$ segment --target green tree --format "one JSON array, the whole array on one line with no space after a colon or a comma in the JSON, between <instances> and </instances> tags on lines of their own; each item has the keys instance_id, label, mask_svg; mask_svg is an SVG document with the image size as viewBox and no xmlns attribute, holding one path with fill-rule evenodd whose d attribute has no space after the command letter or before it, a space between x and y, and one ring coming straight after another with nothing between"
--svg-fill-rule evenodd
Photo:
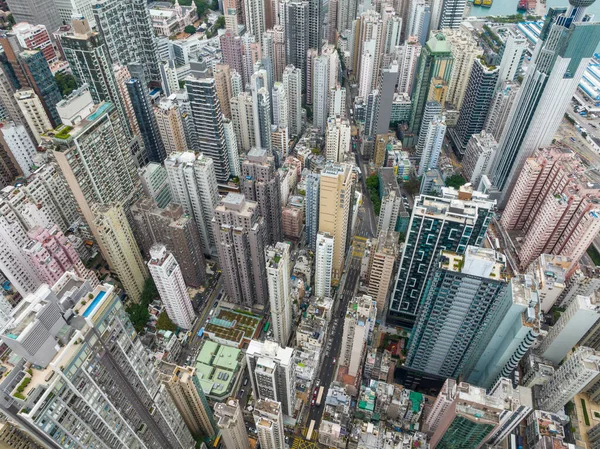
<instances>
[{"instance_id":1,"label":"green tree","mask_svg":"<svg viewBox=\"0 0 600 449\"><path fill-rule=\"evenodd\" d=\"M160 314L156 324L156 328L159 330L174 331L178 328L177 327L171 320L168 316L166 312L167 311L164 311L160 313Z\"/></svg>"},{"instance_id":2,"label":"green tree","mask_svg":"<svg viewBox=\"0 0 600 449\"><path fill-rule=\"evenodd\" d=\"M456 174L451 176L446 179L446 184L448 187L452 187L456 189L465 184L466 182L465 178L461 175L460 174Z\"/></svg>"},{"instance_id":3,"label":"green tree","mask_svg":"<svg viewBox=\"0 0 600 449\"><path fill-rule=\"evenodd\" d=\"M219 4L218 0L212 0L211 5L211 9L214 11L218 11L219 9Z\"/></svg>"},{"instance_id":4,"label":"green tree","mask_svg":"<svg viewBox=\"0 0 600 449\"><path fill-rule=\"evenodd\" d=\"M368 177L366 181L367 188L369 192L369 196L373 205L374 211L376 215L379 215L380 210L381 206L381 200L379 194L379 178L377 174L375 174Z\"/></svg>"},{"instance_id":5,"label":"green tree","mask_svg":"<svg viewBox=\"0 0 600 449\"><path fill-rule=\"evenodd\" d=\"M68 96L71 92L77 88L77 84L76 80L74 76L70 74L66 74L59 72L55 74L55 80L60 91L63 97Z\"/></svg>"},{"instance_id":6,"label":"green tree","mask_svg":"<svg viewBox=\"0 0 600 449\"><path fill-rule=\"evenodd\" d=\"M195 34L196 32L196 28L192 25L188 25L184 27L184 32L188 34Z\"/></svg>"},{"instance_id":7,"label":"green tree","mask_svg":"<svg viewBox=\"0 0 600 449\"><path fill-rule=\"evenodd\" d=\"M219 17L216 21L214 27L215 32L220 29L224 29L225 27L225 20L224 16L219 16Z\"/></svg>"},{"instance_id":8,"label":"green tree","mask_svg":"<svg viewBox=\"0 0 600 449\"><path fill-rule=\"evenodd\" d=\"M411 176L408 181L404 181L403 186L409 194L414 195L419 192L420 188L420 179L417 178L413 176Z\"/></svg>"},{"instance_id":9,"label":"green tree","mask_svg":"<svg viewBox=\"0 0 600 449\"><path fill-rule=\"evenodd\" d=\"M136 332L141 332L144 328L148 320L150 315L148 311L148 306L141 304L133 304L127 308L126 311L127 312Z\"/></svg>"}]
</instances>

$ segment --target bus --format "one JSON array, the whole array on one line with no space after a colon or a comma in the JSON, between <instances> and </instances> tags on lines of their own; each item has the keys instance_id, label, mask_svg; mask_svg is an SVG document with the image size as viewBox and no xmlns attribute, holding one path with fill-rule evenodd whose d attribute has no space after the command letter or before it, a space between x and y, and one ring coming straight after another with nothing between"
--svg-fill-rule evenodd
<instances>
[{"instance_id":1,"label":"bus","mask_svg":"<svg viewBox=\"0 0 600 449\"><path fill-rule=\"evenodd\" d=\"M214 449L215 448L219 448L220 446L221 434L219 434L215 440L213 444Z\"/></svg>"},{"instance_id":2,"label":"bus","mask_svg":"<svg viewBox=\"0 0 600 449\"><path fill-rule=\"evenodd\" d=\"M268 331L270 327L270 323L271 322L267 321L264 326L263 331L264 333L268 332Z\"/></svg>"},{"instance_id":3,"label":"bus","mask_svg":"<svg viewBox=\"0 0 600 449\"><path fill-rule=\"evenodd\" d=\"M315 424L315 420L311 420L306 436L306 440L309 441L312 439L312 435L314 428Z\"/></svg>"},{"instance_id":4,"label":"bus","mask_svg":"<svg viewBox=\"0 0 600 449\"><path fill-rule=\"evenodd\" d=\"M202 337L204 333L205 329L203 326L202 329L201 327L197 334L198 337Z\"/></svg>"},{"instance_id":5,"label":"bus","mask_svg":"<svg viewBox=\"0 0 600 449\"><path fill-rule=\"evenodd\" d=\"M319 389L319 391L316 402L316 405L319 406L321 405L322 397L324 392L324 388L322 385Z\"/></svg>"}]
</instances>

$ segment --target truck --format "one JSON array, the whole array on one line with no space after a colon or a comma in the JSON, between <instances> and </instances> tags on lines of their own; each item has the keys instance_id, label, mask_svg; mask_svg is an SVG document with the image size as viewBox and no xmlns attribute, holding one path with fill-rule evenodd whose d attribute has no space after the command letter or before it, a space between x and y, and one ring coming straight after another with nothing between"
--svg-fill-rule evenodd
<instances>
[{"instance_id":1,"label":"truck","mask_svg":"<svg viewBox=\"0 0 600 449\"><path fill-rule=\"evenodd\" d=\"M321 403L323 395L324 390L324 386L322 386L319 388L318 397L317 395L316 405L319 406L321 405Z\"/></svg>"}]
</instances>

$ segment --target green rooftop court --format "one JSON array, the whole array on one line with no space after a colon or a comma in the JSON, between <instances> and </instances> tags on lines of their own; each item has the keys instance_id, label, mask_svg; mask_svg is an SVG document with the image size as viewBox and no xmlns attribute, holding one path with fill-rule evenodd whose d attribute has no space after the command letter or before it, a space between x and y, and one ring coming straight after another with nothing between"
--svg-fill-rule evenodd
<instances>
[{"instance_id":1,"label":"green rooftop court","mask_svg":"<svg viewBox=\"0 0 600 449\"><path fill-rule=\"evenodd\" d=\"M227 346L205 339L196 361L196 376L205 394L212 400L218 401L230 394L235 383L241 372L243 354L241 350Z\"/></svg>"},{"instance_id":2,"label":"green rooftop court","mask_svg":"<svg viewBox=\"0 0 600 449\"><path fill-rule=\"evenodd\" d=\"M205 327L205 331L211 339L220 343L231 346L240 346L244 340L252 340L257 334L261 325L262 317L253 314L242 310L235 310L218 307L214 315Z\"/></svg>"}]
</instances>

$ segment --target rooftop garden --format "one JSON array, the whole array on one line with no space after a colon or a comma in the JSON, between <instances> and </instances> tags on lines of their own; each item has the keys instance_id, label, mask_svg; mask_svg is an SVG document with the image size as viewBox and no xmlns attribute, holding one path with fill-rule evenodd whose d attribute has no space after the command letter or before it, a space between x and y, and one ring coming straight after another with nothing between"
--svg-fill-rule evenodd
<instances>
[{"instance_id":1,"label":"rooftop garden","mask_svg":"<svg viewBox=\"0 0 600 449\"><path fill-rule=\"evenodd\" d=\"M72 131L73 127L64 125L66 126L61 126L54 135L54 137L60 139L65 140L69 138L70 136L70 132Z\"/></svg>"}]
</instances>

